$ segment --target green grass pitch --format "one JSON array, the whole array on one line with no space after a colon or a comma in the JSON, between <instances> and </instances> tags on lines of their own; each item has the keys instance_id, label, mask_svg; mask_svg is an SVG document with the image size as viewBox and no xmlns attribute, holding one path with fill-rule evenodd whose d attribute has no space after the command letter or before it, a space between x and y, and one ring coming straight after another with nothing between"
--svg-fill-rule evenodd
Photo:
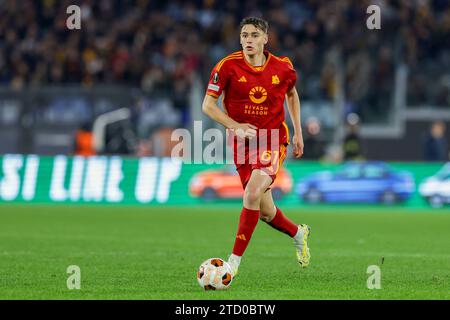
<instances>
[{"instance_id":1,"label":"green grass pitch","mask_svg":"<svg viewBox=\"0 0 450 320\"><path fill-rule=\"evenodd\" d=\"M201 262L210 257L226 258L232 248L240 210L238 206L168 207L61 206L36 206L2 205L0 209L0 299L274 299L450 299L450 213L442 211L358 207L286 208L284 213L298 223L309 223L312 228L310 243L312 259L309 269L300 269L297 264L291 239L260 221L242 262L239 273L228 291L204 291L197 285L196 272ZM69 265L78 265L81 269L81 290L68 290L66 282L69 275L66 271ZM369 290L366 285L369 276L366 272L369 265L381 266L381 289Z\"/></svg>"}]
</instances>

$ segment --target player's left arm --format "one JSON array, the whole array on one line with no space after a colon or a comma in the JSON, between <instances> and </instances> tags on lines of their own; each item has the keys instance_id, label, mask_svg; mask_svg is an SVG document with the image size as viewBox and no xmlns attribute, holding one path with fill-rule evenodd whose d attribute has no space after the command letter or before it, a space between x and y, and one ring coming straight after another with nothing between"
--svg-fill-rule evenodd
<instances>
[{"instance_id":1,"label":"player's left arm","mask_svg":"<svg viewBox=\"0 0 450 320\"><path fill-rule=\"evenodd\" d=\"M295 86L291 86L293 87L287 92L286 96L286 100L290 116L293 123L294 131L293 137L292 139L294 157L299 158L303 155L303 151L304 145L301 124L301 117L300 113L301 109L299 96Z\"/></svg>"}]
</instances>

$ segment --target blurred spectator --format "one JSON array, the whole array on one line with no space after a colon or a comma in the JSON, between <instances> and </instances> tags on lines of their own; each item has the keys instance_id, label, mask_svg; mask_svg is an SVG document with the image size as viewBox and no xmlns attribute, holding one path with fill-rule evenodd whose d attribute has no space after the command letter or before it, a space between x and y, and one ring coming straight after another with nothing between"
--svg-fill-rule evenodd
<instances>
[{"instance_id":1,"label":"blurred spectator","mask_svg":"<svg viewBox=\"0 0 450 320\"><path fill-rule=\"evenodd\" d=\"M105 135L105 143L103 153L107 155L115 154L128 155L134 154L137 147L137 140L130 121L126 120L122 120L107 125Z\"/></svg>"},{"instance_id":2,"label":"blurred spectator","mask_svg":"<svg viewBox=\"0 0 450 320\"><path fill-rule=\"evenodd\" d=\"M343 158L345 161L352 160L359 160L363 159L362 145L361 140L359 134L359 118L356 114L352 113L347 116L347 132L344 138L343 147Z\"/></svg>"},{"instance_id":3,"label":"blurred spectator","mask_svg":"<svg viewBox=\"0 0 450 320\"><path fill-rule=\"evenodd\" d=\"M179 142L171 140L172 133L175 128L166 127L162 127L155 132L152 137L152 155L160 157L170 157L173 148Z\"/></svg>"},{"instance_id":4,"label":"blurred spectator","mask_svg":"<svg viewBox=\"0 0 450 320\"><path fill-rule=\"evenodd\" d=\"M150 99L140 96L136 100L133 107L130 120L135 131L137 140L138 140L135 152L136 156L170 156L170 151L173 144L170 139L173 129L177 128L181 122L182 114L176 103L176 98L173 102L168 99ZM180 108L183 110L188 108Z\"/></svg>"},{"instance_id":5,"label":"blurred spectator","mask_svg":"<svg viewBox=\"0 0 450 320\"><path fill-rule=\"evenodd\" d=\"M93 142L92 125L88 122L86 122L76 131L75 136L75 141L74 154L80 156L92 156L96 154Z\"/></svg>"},{"instance_id":6,"label":"blurred spectator","mask_svg":"<svg viewBox=\"0 0 450 320\"><path fill-rule=\"evenodd\" d=\"M321 131L321 125L318 119L314 117L310 117L306 122L306 131L304 135L304 154L301 159L306 159L317 160L321 158L324 154L325 150L325 141Z\"/></svg>"},{"instance_id":7,"label":"blurred spectator","mask_svg":"<svg viewBox=\"0 0 450 320\"><path fill-rule=\"evenodd\" d=\"M448 161L448 145L447 140L445 136L446 127L444 122L440 121L436 121L431 124L429 132L425 139L424 144L424 159L428 161Z\"/></svg>"},{"instance_id":8,"label":"blurred spectator","mask_svg":"<svg viewBox=\"0 0 450 320\"><path fill-rule=\"evenodd\" d=\"M199 73L205 84L212 66L227 54L239 49L238 23L246 15L263 15L270 23L268 49L277 55L289 55L299 73L297 86L302 99L333 100L337 92L337 70L343 69L345 104L349 111L359 115L362 122L384 120L390 113L396 66L405 65L409 69L407 99L410 104L428 104L450 107L450 0L412 1L376 0L382 11L382 30L369 30L365 28L366 8L375 1L361 0L250 1L242 3L237 0L222 1L152 1L146 0L112 1L63 0L59 1L3 0L0 4L0 84L18 90L28 86L80 84L85 87L114 84L138 87L148 94L164 95L172 98L175 109L185 112L194 73ZM82 10L81 30L68 30L65 25L66 9L71 4L80 5Z\"/></svg>"}]
</instances>

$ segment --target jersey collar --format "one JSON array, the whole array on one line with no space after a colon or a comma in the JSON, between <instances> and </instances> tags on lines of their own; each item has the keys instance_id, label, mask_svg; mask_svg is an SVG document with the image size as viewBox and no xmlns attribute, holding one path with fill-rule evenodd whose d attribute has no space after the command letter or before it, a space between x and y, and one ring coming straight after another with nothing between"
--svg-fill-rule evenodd
<instances>
[{"instance_id":1,"label":"jersey collar","mask_svg":"<svg viewBox=\"0 0 450 320\"><path fill-rule=\"evenodd\" d=\"M268 64L270 59L271 59L272 54L268 51L264 50L264 54L266 55L266 60L264 64L265 65L254 67L256 66L251 65L246 59L244 54L243 59L247 66L251 69L256 72L260 72L264 70Z\"/></svg>"}]
</instances>

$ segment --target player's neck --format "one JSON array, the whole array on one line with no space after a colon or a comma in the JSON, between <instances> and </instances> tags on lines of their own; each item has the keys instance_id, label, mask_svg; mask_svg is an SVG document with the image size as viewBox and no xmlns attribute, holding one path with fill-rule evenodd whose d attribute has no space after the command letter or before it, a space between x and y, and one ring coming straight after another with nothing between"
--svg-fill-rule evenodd
<instances>
[{"instance_id":1,"label":"player's neck","mask_svg":"<svg viewBox=\"0 0 450 320\"><path fill-rule=\"evenodd\" d=\"M264 52L260 52L262 53L255 54L250 56L251 55L244 54L245 58L249 64L255 67L259 66L263 66L266 61L267 57L265 56Z\"/></svg>"}]
</instances>

